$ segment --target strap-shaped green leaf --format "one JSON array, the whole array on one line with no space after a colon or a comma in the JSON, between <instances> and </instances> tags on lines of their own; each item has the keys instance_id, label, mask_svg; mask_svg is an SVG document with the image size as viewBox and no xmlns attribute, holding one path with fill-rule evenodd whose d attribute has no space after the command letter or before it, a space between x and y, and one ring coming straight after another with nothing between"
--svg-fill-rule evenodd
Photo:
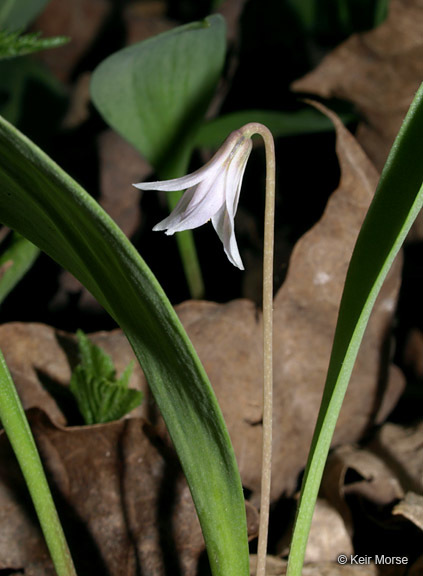
<instances>
[{"instance_id":1,"label":"strap-shaped green leaf","mask_svg":"<svg viewBox=\"0 0 423 576\"><path fill-rule=\"evenodd\" d=\"M205 539L213 575L242 576L249 573L245 507L239 473L225 424L206 374L176 314L154 276L127 238L93 199L46 155L11 125L0 118L0 221L18 231L76 276L93 294L124 330L145 373L157 403L163 415L191 489Z\"/></svg>"},{"instance_id":2,"label":"strap-shaped green leaf","mask_svg":"<svg viewBox=\"0 0 423 576\"><path fill-rule=\"evenodd\" d=\"M374 197L359 234L350 263L345 283L324 392L305 473L296 523L293 536L287 574L291 576L300 576L311 522L323 471L338 417L368 320L381 287L392 264L423 204L423 83L413 101L385 165Z\"/></svg>"},{"instance_id":3,"label":"strap-shaped green leaf","mask_svg":"<svg viewBox=\"0 0 423 576\"><path fill-rule=\"evenodd\" d=\"M287 112L279 111L257 110L246 110L234 112L211 120L200 127L196 140L197 146L214 147L219 146L229 133L250 122L258 122L265 125L272 133L274 138L288 137L330 131L334 131L334 127L329 118L323 115L313 108L308 107L294 111ZM344 113L339 115L344 123L354 121L357 117L352 113Z\"/></svg>"},{"instance_id":4,"label":"strap-shaped green leaf","mask_svg":"<svg viewBox=\"0 0 423 576\"><path fill-rule=\"evenodd\" d=\"M13 449L26 482L58 576L76 576L75 569L44 471L30 427L3 355L0 349L0 421L4 428Z\"/></svg>"},{"instance_id":5,"label":"strap-shaped green leaf","mask_svg":"<svg viewBox=\"0 0 423 576\"><path fill-rule=\"evenodd\" d=\"M13 233L12 239L10 244L0 257L0 305L31 267L39 255L39 249L27 240L17 233Z\"/></svg>"}]
</instances>

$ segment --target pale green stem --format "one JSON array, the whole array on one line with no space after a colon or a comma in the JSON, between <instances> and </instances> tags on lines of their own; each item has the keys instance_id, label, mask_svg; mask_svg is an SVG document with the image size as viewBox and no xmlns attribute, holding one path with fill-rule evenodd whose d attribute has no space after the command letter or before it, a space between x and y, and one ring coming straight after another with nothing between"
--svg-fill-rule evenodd
<instances>
[{"instance_id":1,"label":"pale green stem","mask_svg":"<svg viewBox=\"0 0 423 576\"><path fill-rule=\"evenodd\" d=\"M242 130L245 135L259 134L263 139L265 147L266 163L266 181L264 233L263 270L263 386L262 463L260 517L256 576L265 576L267 549L270 500L272 455L272 427L273 393L273 277L274 243L275 180L275 154L273 137L271 133L264 125L257 123L250 123Z\"/></svg>"},{"instance_id":2,"label":"pale green stem","mask_svg":"<svg viewBox=\"0 0 423 576\"><path fill-rule=\"evenodd\" d=\"M198 256L193 233L193 230L184 230L176 235L176 242L190 296L193 299L200 299L204 298L205 288ZM177 178L186 174L192 152L192 148L184 146L181 150L179 154L174 156L158 172L159 180L165 180ZM166 196L169 212L172 212L183 195L183 191L174 191L166 194Z\"/></svg>"},{"instance_id":3,"label":"pale green stem","mask_svg":"<svg viewBox=\"0 0 423 576\"><path fill-rule=\"evenodd\" d=\"M0 350L0 419L13 449L20 466L31 496L48 547L58 576L77 576L63 531L51 494L38 452L30 428L3 355Z\"/></svg>"},{"instance_id":4,"label":"pale green stem","mask_svg":"<svg viewBox=\"0 0 423 576\"><path fill-rule=\"evenodd\" d=\"M177 233L176 237L179 253L182 263L186 280L188 285L189 292L192 299L200 299L204 298L205 289L192 229ZM174 209L182 195L182 192L172 192L167 194L168 205L171 212Z\"/></svg>"}]
</instances>

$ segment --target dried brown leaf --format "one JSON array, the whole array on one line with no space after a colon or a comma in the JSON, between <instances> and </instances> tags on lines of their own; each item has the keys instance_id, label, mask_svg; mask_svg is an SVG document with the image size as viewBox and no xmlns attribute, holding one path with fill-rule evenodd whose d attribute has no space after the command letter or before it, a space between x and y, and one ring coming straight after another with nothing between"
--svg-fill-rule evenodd
<instances>
[{"instance_id":1,"label":"dried brown leaf","mask_svg":"<svg viewBox=\"0 0 423 576\"><path fill-rule=\"evenodd\" d=\"M22 573L33 576L55 576L55 572L52 566L49 554L41 534L37 519L29 498L28 492L17 465L16 460L4 433L0 433L0 571L7 570L18 570L22 569Z\"/></svg>"},{"instance_id":2,"label":"dried brown leaf","mask_svg":"<svg viewBox=\"0 0 423 576\"><path fill-rule=\"evenodd\" d=\"M93 41L111 12L111 4L106 0L75 0L71 2L64 0L51 0L43 11L33 24L33 30L41 30L46 37L61 36L68 36L72 40L65 45L55 49L41 52L37 57L47 65L58 79L64 82L69 82L73 71L82 57L92 45Z\"/></svg>"},{"instance_id":3,"label":"dried brown leaf","mask_svg":"<svg viewBox=\"0 0 423 576\"><path fill-rule=\"evenodd\" d=\"M299 471L304 464L309 447L324 384L345 276L357 236L377 183L378 175L362 150L350 133L336 120L337 150L341 171L341 180L337 191L331 196L321 220L299 240L292 254L287 277L275 300L275 405L274 478L285 478L285 489L293 488L288 479L294 479L293 470ZM374 420L381 407L383 394L390 379L390 396L384 400L390 405L384 407L385 413L395 405L403 388L403 379L399 373L386 370L387 380L380 381L381 367L389 366L389 356L384 355L383 350L390 337L390 325L398 294L401 263L399 258L394 265L378 298L363 341L334 436L334 445L358 440Z\"/></svg>"},{"instance_id":4,"label":"dried brown leaf","mask_svg":"<svg viewBox=\"0 0 423 576\"><path fill-rule=\"evenodd\" d=\"M126 44L129 45L140 42L169 30L178 25L166 17L166 6L164 2L160 0L150 0L148 1L137 1L126 4L123 10L123 18L126 29Z\"/></svg>"},{"instance_id":5,"label":"dried brown leaf","mask_svg":"<svg viewBox=\"0 0 423 576\"><path fill-rule=\"evenodd\" d=\"M0 346L6 358L24 409L41 408L56 424L66 424L66 415L62 411L63 406L54 399L60 398L60 394L69 384L72 370L78 362L76 338L71 335L42 324L9 323L0 326ZM93 342L103 348L113 358L117 372L121 374L127 365L135 359L131 347L120 330L109 332L100 332L92 337ZM145 391L145 399L141 406L133 412L134 416L147 417L150 409L150 396L140 367L136 362L129 386Z\"/></svg>"},{"instance_id":6,"label":"dried brown leaf","mask_svg":"<svg viewBox=\"0 0 423 576\"><path fill-rule=\"evenodd\" d=\"M391 504L405 495L400 482L388 465L380 458L368 450L349 445L344 445L333 451L329 456L322 484L322 494L339 510L346 521L351 534L352 530L349 508L344 499L347 494L356 494L380 506ZM355 480L346 482L348 473Z\"/></svg>"},{"instance_id":7,"label":"dried brown leaf","mask_svg":"<svg viewBox=\"0 0 423 576\"><path fill-rule=\"evenodd\" d=\"M416 328L409 331L404 348L402 359L404 364L407 369L413 376L415 378L419 380L423 380L423 332Z\"/></svg>"},{"instance_id":8,"label":"dried brown leaf","mask_svg":"<svg viewBox=\"0 0 423 576\"><path fill-rule=\"evenodd\" d=\"M415 425L406 427L391 423L386 423L378 432L375 438L369 446L372 451L385 461L396 475L405 491L410 491L419 494L423 494L423 422L420 422Z\"/></svg>"},{"instance_id":9,"label":"dried brown leaf","mask_svg":"<svg viewBox=\"0 0 423 576\"><path fill-rule=\"evenodd\" d=\"M271 498L276 499L284 492L292 494L295 490L298 476L305 463L322 394L345 275L356 238L377 182L377 174L352 136L337 122L337 148L342 174L338 190L332 195L322 219L298 242L293 252L286 281L275 298L274 335L275 356L274 367L275 379L273 485ZM261 313L249 300L236 300L223 305L209 302L187 302L175 308L196 348L213 385L230 432L244 485L253 492L252 503L256 503L260 485L261 435L262 326ZM403 380L398 371L389 370L389 356L383 353L390 336L390 327L400 284L400 261L396 262L382 289L369 325L340 417L335 435L335 444L357 441L380 416L381 405L385 414L395 405L402 390ZM58 370L58 380L64 384L69 378L69 368L65 354L61 351L53 330L37 325L31 325L26 336L23 325L15 325L19 337L13 336L13 325L0 326L0 345L15 377L25 376L41 394L45 394L38 381L36 370L44 370L53 380ZM107 334L94 336L95 342L102 341L117 362L123 350L126 358L131 352L120 332L112 332L110 343ZM159 427L162 438L166 437L165 427L157 417L153 404L145 402L142 414ZM37 405L32 398L28 402L26 385L17 382L26 407ZM137 366L134 386L146 391L147 387ZM50 399L46 397L40 406L56 418ZM71 337L61 334L62 344ZM49 344L43 345L44 335Z\"/></svg>"},{"instance_id":10,"label":"dried brown leaf","mask_svg":"<svg viewBox=\"0 0 423 576\"><path fill-rule=\"evenodd\" d=\"M318 498L313 515L313 518L310 530L305 557L305 564L314 563L335 562L340 554L353 554L353 547L351 537L348 531L343 518L340 513L323 498ZM289 550L289 546L292 536L292 525L279 542L276 549L279 555L284 556L288 554Z\"/></svg>"},{"instance_id":11,"label":"dried brown leaf","mask_svg":"<svg viewBox=\"0 0 423 576\"><path fill-rule=\"evenodd\" d=\"M298 474L305 464L325 379L343 285L354 244L377 183L378 175L353 137L337 120L337 148L342 175L338 190L332 196L322 218L297 244L292 255L286 281L275 298L274 313L275 378L274 387L274 444L272 497L276 500L283 492L294 493ZM224 305L205 302L187 302L177 307L177 311L202 360L216 393L230 432L244 485L253 491L254 503L260 486L259 463L261 459L261 314L248 300L237 300ZM398 259L382 290L369 325L340 418L335 438L337 444L359 439L376 418L380 418L382 405L385 416L396 403L403 388L403 379L399 372L386 369L388 380L380 380L381 366L388 366L390 358L382 353L388 338L400 282L400 263Z\"/></svg>"},{"instance_id":12,"label":"dried brown leaf","mask_svg":"<svg viewBox=\"0 0 423 576\"><path fill-rule=\"evenodd\" d=\"M353 102L364 118L358 129L357 138L378 169L382 169L389 151L415 93L422 80L423 58L423 37L421 32L423 24L423 0L391 0L388 17L384 23L372 31L353 35L325 58L317 68L293 84L294 90L315 94L325 98L335 97Z\"/></svg>"},{"instance_id":13,"label":"dried brown leaf","mask_svg":"<svg viewBox=\"0 0 423 576\"><path fill-rule=\"evenodd\" d=\"M423 531L423 495L412 492L407 492L403 500L395 506L392 513L395 515L400 515L411 521L414 524Z\"/></svg>"},{"instance_id":14,"label":"dried brown leaf","mask_svg":"<svg viewBox=\"0 0 423 576\"><path fill-rule=\"evenodd\" d=\"M408 574L408 576L422 576L423 572L423 556L421 556L410 568L410 570Z\"/></svg>"},{"instance_id":15,"label":"dried brown leaf","mask_svg":"<svg viewBox=\"0 0 423 576\"><path fill-rule=\"evenodd\" d=\"M151 171L151 167L134 148L115 132L110 129L101 133L98 139L98 148L100 163L100 194L99 203L128 237L132 237L141 223L140 198L140 191L134 188L131 183L146 179ZM51 305L52 309L65 306L70 296L79 293L78 307L82 310L101 310L101 308L92 296L78 280L67 271L63 271L59 278L59 286Z\"/></svg>"},{"instance_id":16,"label":"dried brown leaf","mask_svg":"<svg viewBox=\"0 0 423 576\"><path fill-rule=\"evenodd\" d=\"M90 92L91 72L84 72L78 76L70 91L68 108L65 116L62 121L62 128L66 130L71 130L76 128L88 120L90 113Z\"/></svg>"},{"instance_id":17,"label":"dried brown leaf","mask_svg":"<svg viewBox=\"0 0 423 576\"><path fill-rule=\"evenodd\" d=\"M350 564L342 565L330 562L321 562L317 563L309 563L304 565L302 572L302 576L376 576L380 573L374 564L364 565L352 565ZM286 574L287 565L286 561L278 557L268 556L266 564L266 576L281 576ZM255 576L256 572L256 564L257 560L255 555L250 555L250 570L251 576Z\"/></svg>"},{"instance_id":18,"label":"dried brown leaf","mask_svg":"<svg viewBox=\"0 0 423 576\"><path fill-rule=\"evenodd\" d=\"M144 160L136 149L115 132L108 129L99 136L100 174L100 204L113 219L128 237L132 236L138 227L141 219L139 205L141 192L132 186L132 182L136 182L146 179L151 171L151 166Z\"/></svg>"},{"instance_id":19,"label":"dried brown leaf","mask_svg":"<svg viewBox=\"0 0 423 576\"><path fill-rule=\"evenodd\" d=\"M335 562L341 553L349 555L353 553L353 547L351 539L348 533L342 516L322 498L317 501L312 521L305 559L305 563Z\"/></svg>"},{"instance_id":20,"label":"dried brown leaf","mask_svg":"<svg viewBox=\"0 0 423 576\"><path fill-rule=\"evenodd\" d=\"M85 573L106 573L112 576L134 576L139 573L159 576L180 571L186 576L196 574L199 556L204 552L204 543L192 500L183 475L173 452L169 452L151 428L142 419L134 418L97 426L65 428L57 426L41 411L36 410L29 413L30 425L40 451L55 497L78 572ZM4 434L0 438L2 462L0 477L0 517L3 527L0 539L0 566L9 569L25 567L25 572L34 576L54 574L24 487Z\"/></svg>"}]
</instances>

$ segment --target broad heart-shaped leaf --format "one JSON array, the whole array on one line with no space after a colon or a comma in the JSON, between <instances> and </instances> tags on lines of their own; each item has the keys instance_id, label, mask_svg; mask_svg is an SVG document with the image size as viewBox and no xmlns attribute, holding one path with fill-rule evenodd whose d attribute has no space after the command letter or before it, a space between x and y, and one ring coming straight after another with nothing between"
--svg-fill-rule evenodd
<instances>
[{"instance_id":1,"label":"broad heart-shaped leaf","mask_svg":"<svg viewBox=\"0 0 423 576\"><path fill-rule=\"evenodd\" d=\"M92 198L45 154L6 121L0 119L0 221L24 235L77 277L92 293L124 330L145 373L153 394L165 420L192 492L207 547L212 571L215 576L243 576L249 574L249 565L245 508L241 483L233 451L224 421L206 374L176 314L155 278L138 253L122 232Z\"/></svg>"},{"instance_id":2,"label":"broad heart-shaped leaf","mask_svg":"<svg viewBox=\"0 0 423 576\"><path fill-rule=\"evenodd\" d=\"M300 576L310 527L322 475L334 430L368 320L381 287L392 264L423 204L423 83L415 97L393 146L381 175L377 190L359 234L351 259L346 278L322 401L305 472L287 572L288 576Z\"/></svg>"},{"instance_id":3,"label":"broad heart-shaped leaf","mask_svg":"<svg viewBox=\"0 0 423 576\"><path fill-rule=\"evenodd\" d=\"M91 88L92 100L106 122L137 148L153 166L161 179L181 176L186 169L195 142L194 136L202 121L221 74L225 57L226 43L225 36L226 28L224 19L219 15L213 15L202 21L179 27L119 51L103 61L93 73Z\"/></svg>"}]
</instances>

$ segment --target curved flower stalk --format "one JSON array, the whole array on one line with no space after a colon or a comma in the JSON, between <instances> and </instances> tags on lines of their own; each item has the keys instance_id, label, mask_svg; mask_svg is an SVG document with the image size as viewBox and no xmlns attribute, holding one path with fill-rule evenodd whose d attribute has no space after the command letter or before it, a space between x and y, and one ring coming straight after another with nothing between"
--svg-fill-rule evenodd
<instances>
[{"instance_id":1,"label":"curved flower stalk","mask_svg":"<svg viewBox=\"0 0 423 576\"><path fill-rule=\"evenodd\" d=\"M275 158L273 137L266 127L258 123L250 123L232 133L213 157L205 166L189 175L169 181L134 184L138 188L144 190L175 191L187 189L177 205L170 215L154 227L154 231L164 231L168 236L180 231L196 228L211 220L214 227L223 244L226 255L231 263L242 270L244 269L236 241L234 224L244 172L252 147L252 136L257 133L263 138L266 152L266 192L263 269L263 349L264 353L263 370L263 442L260 521L256 576L265 576L270 496L272 435L272 405L273 387L272 350L273 328L273 270L275 172Z\"/></svg>"}]
</instances>

